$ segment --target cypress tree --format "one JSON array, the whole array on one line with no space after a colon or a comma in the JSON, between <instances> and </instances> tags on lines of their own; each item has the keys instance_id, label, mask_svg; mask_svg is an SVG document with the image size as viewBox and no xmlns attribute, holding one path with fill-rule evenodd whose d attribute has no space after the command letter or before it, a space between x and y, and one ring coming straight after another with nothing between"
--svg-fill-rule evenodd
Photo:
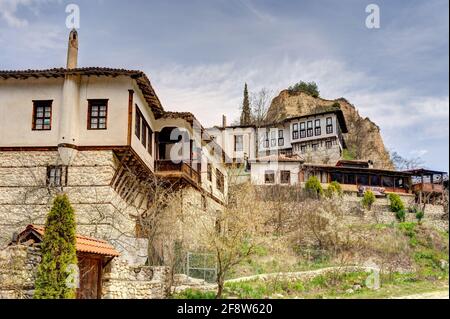
<instances>
[{"instance_id":1,"label":"cypress tree","mask_svg":"<svg viewBox=\"0 0 450 319\"><path fill-rule=\"evenodd\" d=\"M58 195L54 200L52 208L47 217L44 237L41 246L42 259L38 269L35 284L34 299L68 299L75 298L75 288L68 283L73 270L70 265L76 265L77 263L75 240L76 240L76 226L74 212L67 195Z\"/></svg>"},{"instance_id":2,"label":"cypress tree","mask_svg":"<svg viewBox=\"0 0 450 319\"><path fill-rule=\"evenodd\" d=\"M244 97L243 101L242 112L240 120L240 124L243 125L247 125L251 124L251 114L249 98L248 92L247 83L245 83L244 92Z\"/></svg>"}]
</instances>

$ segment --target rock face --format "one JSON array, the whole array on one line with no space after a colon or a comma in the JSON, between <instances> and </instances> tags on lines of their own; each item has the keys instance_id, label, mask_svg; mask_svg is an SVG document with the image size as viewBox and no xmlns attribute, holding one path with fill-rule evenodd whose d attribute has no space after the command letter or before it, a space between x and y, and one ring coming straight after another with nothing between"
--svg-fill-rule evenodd
<instances>
[{"instance_id":1,"label":"rock face","mask_svg":"<svg viewBox=\"0 0 450 319\"><path fill-rule=\"evenodd\" d=\"M325 107L329 107L338 102L344 115L347 125L349 133L344 135L348 150L347 154L353 159L368 160L373 160L375 168L394 169L388 152L385 147L382 139L379 127L368 118L364 118L360 116L356 108L344 98L340 98L335 100L327 100L320 98L316 98L304 93L292 93L287 90L282 90L278 96L274 98L268 111L266 118L267 122L278 121L290 117L305 115L316 111Z\"/></svg>"}]
</instances>

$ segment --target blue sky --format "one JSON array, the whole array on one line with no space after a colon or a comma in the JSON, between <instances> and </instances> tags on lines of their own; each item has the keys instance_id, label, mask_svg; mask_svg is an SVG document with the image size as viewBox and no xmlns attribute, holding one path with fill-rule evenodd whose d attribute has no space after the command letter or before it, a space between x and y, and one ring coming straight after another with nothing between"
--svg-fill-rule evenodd
<instances>
[{"instance_id":1,"label":"blue sky","mask_svg":"<svg viewBox=\"0 0 450 319\"><path fill-rule=\"evenodd\" d=\"M387 147L407 157L422 156L427 167L448 171L449 161L449 4L447 0L409 1L390 0L298 1L253 0L131 1L97 0L75 1L50 0L0 0L0 69L32 69L64 66L68 31L65 26L65 6L70 3L78 4L81 12L79 65L84 66L108 66L143 70L150 78L166 110L192 111L206 127L221 122L221 114L226 114L230 120L238 116L244 82L248 83L251 92L266 87L275 93L300 80L317 81L323 98L331 99L343 96L356 106L362 116L367 116L379 125ZM365 28L366 7L370 2L380 6L381 29Z\"/></svg>"}]
</instances>

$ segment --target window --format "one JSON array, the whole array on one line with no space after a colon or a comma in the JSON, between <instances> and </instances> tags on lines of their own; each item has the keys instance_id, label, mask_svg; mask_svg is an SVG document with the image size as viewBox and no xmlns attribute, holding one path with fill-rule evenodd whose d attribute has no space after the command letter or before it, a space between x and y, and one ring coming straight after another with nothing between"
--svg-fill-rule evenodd
<instances>
[{"instance_id":1,"label":"window","mask_svg":"<svg viewBox=\"0 0 450 319\"><path fill-rule=\"evenodd\" d=\"M276 133L277 132L273 131L271 133L271 147L275 147L276 145Z\"/></svg>"},{"instance_id":2,"label":"window","mask_svg":"<svg viewBox=\"0 0 450 319\"><path fill-rule=\"evenodd\" d=\"M329 140L325 142L325 145L327 149L331 149L332 147L332 141L329 141Z\"/></svg>"},{"instance_id":3,"label":"window","mask_svg":"<svg viewBox=\"0 0 450 319\"><path fill-rule=\"evenodd\" d=\"M33 101L33 113L32 130L51 130L52 108L52 100L48 100L44 101Z\"/></svg>"},{"instance_id":4,"label":"window","mask_svg":"<svg viewBox=\"0 0 450 319\"><path fill-rule=\"evenodd\" d=\"M275 182L275 175L274 171L265 171L264 180L265 180L265 184L274 184Z\"/></svg>"},{"instance_id":5,"label":"window","mask_svg":"<svg viewBox=\"0 0 450 319\"><path fill-rule=\"evenodd\" d=\"M219 191L223 193L224 191L224 176L217 168L216 171L216 186Z\"/></svg>"},{"instance_id":6,"label":"window","mask_svg":"<svg viewBox=\"0 0 450 319\"><path fill-rule=\"evenodd\" d=\"M307 124L307 137L312 137L313 135L313 123L312 121L308 121Z\"/></svg>"},{"instance_id":7,"label":"window","mask_svg":"<svg viewBox=\"0 0 450 319\"><path fill-rule=\"evenodd\" d=\"M317 136L321 135L321 132L320 119L316 119L315 122L315 136Z\"/></svg>"},{"instance_id":8,"label":"window","mask_svg":"<svg viewBox=\"0 0 450 319\"><path fill-rule=\"evenodd\" d=\"M305 122L301 122L303 123L300 123L300 138L305 138L306 136Z\"/></svg>"},{"instance_id":9,"label":"window","mask_svg":"<svg viewBox=\"0 0 450 319\"><path fill-rule=\"evenodd\" d=\"M290 171L282 170L281 173L281 184L290 184Z\"/></svg>"},{"instance_id":10,"label":"window","mask_svg":"<svg viewBox=\"0 0 450 319\"><path fill-rule=\"evenodd\" d=\"M143 121L142 126L142 133L141 138L142 136L141 140L142 144L144 147L145 148L147 144L147 128L148 124L147 126L144 119Z\"/></svg>"},{"instance_id":11,"label":"window","mask_svg":"<svg viewBox=\"0 0 450 319\"><path fill-rule=\"evenodd\" d=\"M331 117L327 117L329 118L326 118L326 133L328 134L332 134L333 132L332 118Z\"/></svg>"},{"instance_id":12,"label":"window","mask_svg":"<svg viewBox=\"0 0 450 319\"><path fill-rule=\"evenodd\" d=\"M87 125L89 130L102 130L107 129L107 108L108 100L104 99L102 100L88 100L88 121Z\"/></svg>"},{"instance_id":13,"label":"window","mask_svg":"<svg viewBox=\"0 0 450 319\"><path fill-rule=\"evenodd\" d=\"M205 195L202 195L201 200L202 209L205 211L207 210L207 199Z\"/></svg>"},{"instance_id":14,"label":"window","mask_svg":"<svg viewBox=\"0 0 450 319\"><path fill-rule=\"evenodd\" d=\"M283 146L284 144L283 130L279 130L278 133L278 146Z\"/></svg>"},{"instance_id":15,"label":"window","mask_svg":"<svg viewBox=\"0 0 450 319\"><path fill-rule=\"evenodd\" d=\"M61 166L48 166L47 168L47 172L46 185L52 187L57 187L62 186L67 184L67 167Z\"/></svg>"},{"instance_id":16,"label":"window","mask_svg":"<svg viewBox=\"0 0 450 319\"><path fill-rule=\"evenodd\" d=\"M292 138L294 139L298 139L298 123L294 123L293 126L293 134Z\"/></svg>"},{"instance_id":17,"label":"window","mask_svg":"<svg viewBox=\"0 0 450 319\"><path fill-rule=\"evenodd\" d=\"M235 135L234 138L234 150L237 152L243 151L243 135Z\"/></svg>"},{"instance_id":18,"label":"window","mask_svg":"<svg viewBox=\"0 0 450 319\"><path fill-rule=\"evenodd\" d=\"M382 186L385 187L394 187L394 178L392 177L383 176L382 179Z\"/></svg>"},{"instance_id":19,"label":"window","mask_svg":"<svg viewBox=\"0 0 450 319\"><path fill-rule=\"evenodd\" d=\"M147 127L148 139L148 143L147 150L150 155L152 155L153 143L153 132L151 128L149 127Z\"/></svg>"},{"instance_id":20,"label":"window","mask_svg":"<svg viewBox=\"0 0 450 319\"><path fill-rule=\"evenodd\" d=\"M269 148L269 132L265 132L265 137L264 146L265 148Z\"/></svg>"},{"instance_id":21,"label":"window","mask_svg":"<svg viewBox=\"0 0 450 319\"><path fill-rule=\"evenodd\" d=\"M307 145L301 145L300 148L300 152L303 154L307 152Z\"/></svg>"},{"instance_id":22,"label":"window","mask_svg":"<svg viewBox=\"0 0 450 319\"><path fill-rule=\"evenodd\" d=\"M371 175L370 178L370 185L373 186L381 186L381 181L380 176L376 175Z\"/></svg>"},{"instance_id":23,"label":"window","mask_svg":"<svg viewBox=\"0 0 450 319\"><path fill-rule=\"evenodd\" d=\"M319 143L313 143L312 146L313 151L317 151L319 148Z\"/></svg>"},{"instance_id":24,"label":"window","mask_svg":"<svg viewBox=\"0 0 450 319\"><path fill-rule=\"evenodd\" d=\"M136 104L135 132L136 137L140 140L144 148L146 148L149 154L152 155L153 143L153 132L149 125L143 116Z\"/></svg>"},{"instance_id":25,"label":"window","mask_svg":"<svg viewBox=\"0 0 450 319\"><path fill-rule=\"evenodd\" d=\"M141 120L142 116L140 111L136 104L135 124L135 134L138 139L140 139L141 129Z\"/></svg>"},{"instance_id":26,"label":"window","mask_svg":"<svg viewBox=\"0 0 450 319\"><path fill-rule=\"evenodd\" d=\"M207 164L207 180L211 182L212 180L212 164L208 163Z\"/></svg>"}]
</instances>

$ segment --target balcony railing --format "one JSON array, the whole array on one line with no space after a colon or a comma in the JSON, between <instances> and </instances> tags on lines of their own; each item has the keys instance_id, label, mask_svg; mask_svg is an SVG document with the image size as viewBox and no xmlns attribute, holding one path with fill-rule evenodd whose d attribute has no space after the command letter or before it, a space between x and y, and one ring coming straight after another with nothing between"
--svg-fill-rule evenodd
<instances>
[{"instance_id":1,"label":"balcony railing","mask_svg":"<svg viewBox=\"0 0 450 319\"><path fill-rule=\"evenodd\" d=\"M171 160L156 160L156 172L174 172L178 173L183 176L190 179L196 183L200 183L201 179L200 175L192 166L190 162L182 162L176 163Z\"/></svg>"},{"instance_id":2,"label":"balcony railing","mask_svg":"<svg viewBox=\"0 0 450 319\"><path fill-rule=\"evenodd\" d=\"M413 191L416 192L421 192L419 191L425 192L429 192L429 193L433 192L438 193L442 193L443 191L443 185L441 184L422 183L421 183L419 184L417 184L413 185Z\"/></svg>"}]
</instances>

